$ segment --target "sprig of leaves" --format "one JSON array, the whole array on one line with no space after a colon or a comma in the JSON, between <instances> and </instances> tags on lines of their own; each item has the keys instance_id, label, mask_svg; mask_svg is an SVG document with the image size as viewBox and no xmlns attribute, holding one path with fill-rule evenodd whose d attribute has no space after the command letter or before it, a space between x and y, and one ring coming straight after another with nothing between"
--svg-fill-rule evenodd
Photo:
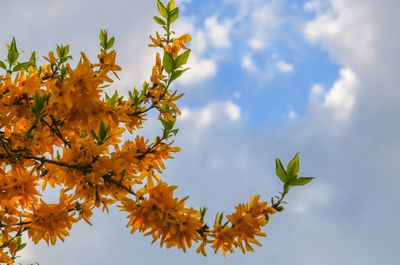
<instances>
[{"instance_id":1,"label":"sprig of leaves","mask_svg":"<svg viewBox=\"0 0 400 265\"><path fill-rule=\"evenodd\" d=\"M108 33L108 31L104 29L103 28L100 32L100 36L99 37L100 41L100 45L103 50L107 50L112 48L114 44L115 38L116 37L113 37L109 38Z\"/></svg>"},{"instance_id":2,"label":"sprig of leaves","mask_svg":"<svg viewBox=\"0 0 400 265\"><path fill-rule=\"evenodd\" d=\"M279 211L284 209L280 204L284 202L283 200L286 195L289 191L291 187L298 186L304 186L312 181L315 178L309 177L299 177L300 164L299 157L299 153L296 154L291 161L290 161L285 169L280 159L281 158L276 158L276 174L283 184L283 192L280 193L281 197L277 196L274 197L279 200L276 203L273 198L271 200L273 207Z\"/></svg>"},{"instance_id":3,"label":"sprig of leaves","mask_svg":"<svg viewBox=\"0 0 400 265\"><path fill-rule=\"evenodd\" d=\"M90 132L93 138L98 145L102 145L103 144L110 138L109 134L110 128L110 126L106 127L104 123L105 122L101 122L98 133L97 133L92 129Z\"/></svg>"},{"instance_id":4,"label":"sprig of leaves","mask_svg":"<svg viewBox=\"0 0 400 265\"><path fill-rule=\"evenodd\" d=\"M21 70L22 69L26 70L31 66L36 66L36 54L35 52L31 52L29 60L24 62L19 62L18 60L20 56L21 52L19 52L17 46L16 41L14 37L12 37L11 43L6 45L8 53L7 52L7 57L5 61L0 61L0 68L4 69L5 70L9 73L17 72ZM8 66L7 66L5 62L7 62Z\"/></svg>"}]
</instances>

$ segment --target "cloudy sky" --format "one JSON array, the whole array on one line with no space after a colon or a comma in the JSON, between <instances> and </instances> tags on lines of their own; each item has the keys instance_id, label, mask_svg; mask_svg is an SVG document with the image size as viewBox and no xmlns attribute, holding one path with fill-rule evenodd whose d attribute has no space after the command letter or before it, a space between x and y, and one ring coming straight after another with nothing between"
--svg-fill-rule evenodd
<instances>
[{"instance_id":1,"label":"cloudy sky","mask_svg":"<svg viewBox=\"0 0 400 265\"><path fill-rule=\"evenodd\" d=\"M297 152L301 152L302 174L318 178L305 188L294 190L289 194L287 210L272 219L266 230L268 236L254 254L243 255L238 253L225 258L211 254L205 259L192 250L185 254L179 251L161 249L139 234L131 235L125 227L126 217L114 208L109 215L96 214L93 227L77 224L64 244L48 248L45 244L29 245L20 260L23 265L38 261L41 265L92 264L195 264L352 265L396 265L400 259L399 240L400 133L400 90L400 31L398 14L400 1L393 0L181 0L182 14L176 31L193 35L190 70L176 86L186 94L180 103L183 113L179 123L181 131L176 141L183 149L169 165L164 177L167 181L179 185L179 196L190 195L189 203L196 207L208 206L210 222L217 211L230 212L237 203L245 201L255 192L268 199L281 187L274 173L274 157L279 156L286 162ZM124 93L149 77L154 51L147 49L148 37L156 28L151 18L156 12L155 1L141 0L43 0L33 1L15 0L2 3L2 24L0 28L0 38L4 43L15 36L20 49L27 51L34 50L43 55L57 44L69 43L75 55L85 50L93 59L97 51L99 29L106 28L117 38L116 46L123 71L122 80L114 86Z\"/></svg>"}]
</instances>

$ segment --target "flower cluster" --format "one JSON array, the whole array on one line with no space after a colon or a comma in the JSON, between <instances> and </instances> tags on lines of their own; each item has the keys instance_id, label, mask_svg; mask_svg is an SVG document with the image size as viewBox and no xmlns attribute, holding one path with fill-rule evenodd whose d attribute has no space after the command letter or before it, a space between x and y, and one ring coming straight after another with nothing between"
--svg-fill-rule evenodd
<instances>
[{"instance_id":1,"label":"flower cluster","mask_svg":"<svg viewBox=\"0 0 400 265\"><path fill-rule=\"evenodd\" d=\"M21 239L24 232L35 244L42 240L55 245L59 239L64 241L73 225L82 220L90 224L90 219L95 207L107 212L110 205L118 203L121 211L128 213L128 225L133 233L137 231L150 236L162 246L179 248L185 251L195 243L200 243L197 252L206 255L206 245L224 254L238 248L244 252L253 250L252 244L261 245L257 239L266 235L261 229L267 224L270 215L282 209L280 205L290 186L307 182L304 178L297 179L298 164L289 165L288 173L279 167L278 175L285 184L285 191L276 203L259 202L259 196L253 196L248 203L238 205L235 212L228 216L224 223L222 214L217 215L214 225L211 229L204 220L205 208L198 210L185 206L187 198L179 199L174 196L175 186L170 186L159 177L165 169L164 162L180 149L172 141L178 130L174 126L180 111L175 102L182 96L171 85L188 69L184 68L190 53L187 44L191 39L189 35L176 36L171 27L178 17L179 11L172 0L166 5L157 0L160 17L153 17L165 32L151 37L151 46L161 50L156 56L149 80L145 82L140 90L134 89L127 98L106 91L121 69L116 63L116 53L112 48L115 40L103 29L100 34L100 52L95 63L82 52L76 66L72 66L69 45L61 45L44 57L46 63L39 65L34 51L28 61L22 61L14 38L9 45L7 59L0 62L0 68L4 68L4 73L0 73L0 263L12 264L20 251L26 245ZM163 130L153 139L146 137L140 133L151 110L157 113ZM60 190L59 203L47 203L45 193L52 189Z\"/></svg>"}]
</instances>

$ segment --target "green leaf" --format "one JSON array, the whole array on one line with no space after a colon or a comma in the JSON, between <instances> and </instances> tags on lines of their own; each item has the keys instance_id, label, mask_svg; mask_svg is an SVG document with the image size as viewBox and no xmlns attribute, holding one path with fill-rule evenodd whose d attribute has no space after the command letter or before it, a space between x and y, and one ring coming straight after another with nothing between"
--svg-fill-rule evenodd
<instances>
[{"instance_id":1,"label":"green leaf","mask_svg":"<svg viewBox=\"0 0 400 265\"><path fill-rule=\"evenodd\" d=\"M70 49L69 45L66 45L64 46L65 50L65 56L69 55Z\"/></svg>"},{"instance_id":2,"label":"green leaf","mask_svg":"<svg viewBox=\"0 0 400 265\"><path fill-rule=\"evenodd\" d=\"M96 133L92 128L90 132L92 136L97 142L99 142L99 139Z\"/></svg>"},{"instance_id":3,"label":"green leaf","mask_svg":"<svg viewBox=\"0 0 400 265\"><path fill-rule=\"evenodd\" d=\"M164 128L166 131L170 131L174 126L174 122L172 121L164 121L163 124Z\"/></svg>"},{"instance_id":4,"label":"green leaf","mask_svg":"<svg viewBox=\"0 0 400 265\"><path fill-rule=\"evenodd\" d=\"M18 246L16 250L16 252L18 252L22 250L26 247L27 244L25 243L20 244L22 243L18 244Z\"/></svg>"},{"instance_id":5,"label":"green leaf","mask_svg":"<svg viewBox=\"0 0 400 265\"><path fill-rule=\"evenodd\" d=\"M22 68L26 70L32 65L32 62L31 61L27 61L29 62L20 63L15 66L12 70L14 71L12 72L20 71Z\"/></svg>"},{"instance_id":6,"label":"green leaf","mask_svg":"<svg viewBox=\"0 0 400 265\"><path fill-rule=\"evenodd\" d=\"M168 4L167 5L167 10L170 11L174 9L175 5L175 4L174 0L170 0Z\"/></svg>"},{"instance_id":7,"label":"green leaf","mask_svg":"<svg viewBox=\"0 0 400 265\"><path fill-rule=\"evenodd\" d=\"M296 154L292 160L291 160L287 166L286 172L289 179L296 179L298 175L299 171L299 166L300 168L299 161L299 153L296 153Z\"/></svg>"},{"instance_id":8,"label":"green leaf","mask_svg":"<svg viewBox=\"0 0 400 265\"><path fill-rule=\"evenodd\" d=\"M107 93L106 94L106 102L112 106L115 106L116 102L117 104L119 100L123 98L124 97L119 97L118 91L116 89L112 97L109 97ZM129 92L130 94L132 93L130 92Z\"/></svg>"},{"instance_id":9,"label":"green leaf","mask_svg":"<svg viewBox=\"0 0 400 265\"><path fill-rule=\"evenodd\" d=\"M36 52L34 51L32 52L31 53L30 57L29 61L30 61L32 66L36 66L36 59L37 61L36 56ZM69 47L68 50L69 52Z\"/></svg>"},{"instance_id":10,"label":"green leaf","mask_svg":"<svg viewBox=\"0 0 400 265\"><path fill-rule=\"evenodd\" d=\"M280 159L278 158L276 158L276 174L283 183L286 183L288 179L287 174L282 164Z\"/></svg>"},{"instance_id":11,"label":"green leaf","mask_svg":"<svg viewBox=\"0 0 400 265\"><path fill-rule=\"evenodd\" d=\"M172 56L172 55L165 51L164 53L163 60L163 66L167 73L171 74L173 72L174 68L174 60Z\"/></svg>"},{"instance_id":12,"label":"green leaf","mask_svg":"<svg viewBox=\"0 0 400 265\"><path fill-rule=\"evenodd\" d=\"M222 222L224 215L222 212L218 217L218 224L220 224L221 226Z\"/></svg>"},{"instance_id":13,"label":"green leaf","mask_svg":"<svg viewBox=\"0 0 400 265\"><path fill-rule=\"evenodd\" d=\"M113 36L108 42L107 40L106 49L111 49L113 47L115 39Z\"/></svg>"},{"instance_id":14,"label":"green leaf","mask_svg":"<svg viewBox=\"0 0 400 265\"><path fill-rule=\"evenodd\" d=\"M189 57L191 50L189 49L187 50L178 56L175 60L175 67L176 69L187 63L187 61Z\"/></svg>"},{"instance_id":15,"label":"green leaf","mask_svg":"<svg viewBox=\"0 0 400 265\"><path fill-rule=\"evenodd\" d=\"M64 80L68 73L68 71L65 65L62 65L61 68L60 72L60 76L61 80Z\"/></svg>"},{"instance_id":16,"label":"green leaf","mask_svg":"<svg viewBox=\"0 0 400 265\"><path fill-rule=\"evenodd\" d=\"M157 0L157 4L158 10L161 16L165 18L166 20L168 17L168 13L166 8L163 3L159 0Z\"/></svg>"},{"instance_id":17,"label":"green leaf","mask_svg":"<svg viewBox=\"0 0 400 265\"><path fill-rule=\"evenodd\" d=\"M98 136L99 140L99 144L101 144L105 142L108 132L110 128L109 126L106 128L104 123L102 122L101 122Z\"/></svg>"},{"instance_id":18,"label":"green leaf","mask_svg":"<svg viewBox=\"0 0 400 265\"><path fill-rule=\"evenodd\" d=\"M141 96L139 95L139 91L135 88L134 87L133 93L129 91L128 93L131 100L133 101L135 106L137 106L139 102L139 100ZM142 91L143 93L143 90Z\"/></svg>"},{"instance_id":19,"label":"green leaf","mask_svg":"<svg viewBox=\"0 0 400 265\"><path fill-rule=\"evenodd\" d=\"M69 45L57 45L56 52L58 56L60 59L65 58L68 56L69 52Z\"/></svg>"},{"instance_id":20,"label":"green leaf","mask_svg":"<svg viewBox=\"0 0 400 265\"><path fill-rule=\"evenodd\" d=\"M86 138L87 137L87 133L85 129L84 131L81 132L80 137L81 138Z\"/></svg>"},{"instance_id":21,"label":"green leaf","mask_svg":"<svg viewBox=\"0 0 400 265\"><path fill-rule=\"evenodd\" d=\"M104 49L106 49L108 40L108 34L107 30L103 29L100 32L100 37L99 35L100 42L100 46Z\"/></svg>"},{"instance_id":22,"label":"green leaf","mask_svg":"<svg viewBox=\"0 0 400 265\"><path fill-rule=\"evenodd\" d=\"M170 14L170 23L171 23L175 22L178 18L179 14L179 8L176 8L172 10Z\"/></svg>"},{"instance_id":23,"label":"green leaf","mask_svg":"<svg viewBox=\"0 0 400 265\"><path fill-rule=\"evenodd\" d=\"M16 42L14 37L12 37L12 40L10 45L9 48L7 57L9 65L11 66L14 65L17 60L18 60L19 54L16 46Z\"/></svg>"},{"instance_id":24,"label":"green leaf","mask_svg":"<svg viewBox=\"0 0 400 265\"><path fill-rule=\"evenodd\" d=\"M175 135L177 135L179 131L179 129L178 129L171 130L171 134L172 133Z\"/></svg>"},{"instance_id":25,"label":"green leaf","mask_svg":"<svg viewBox=\"0 0 400 265\"><path fill-rule=\"evenodd\" d=\"M171 82L178 78L185 72L191 68L186 68L188 69L178 70L174 71L171 76L170 81Z\"/></svg>"},{"instance_id":26,"label":"green leaf","mask_svg":"<svg viewBox=\"0 0 400 265\"><path fill-rule=\"evenodd\" d=\"M4 68L2 69L7 70L7 68L4 62L2 61L0 61L0 68Z\"/></svg>"},{"instance_id":27,"label":"green leaf","mask_svg":"<svg viewBox=\"0 0 400 265\"><path fill-rule=\"evenodd\" d=\"M166 22L162 19L156 16L154 16L153 19L157 24L162 25L166 25Z\"/></svg>"},{"instance_id":28,"label":"green leaf","mask_svg":"<svg viewBox=\"0 0 400 265\"><path fill-rule=\"evenodd\" d=\"M201 209L200 207L200 218L201 222L203 222L205 215L207 211L207 208L206 207L202 207Z\"/></svg>"},{"instance_id":29,"label":"green leaf","mask_svg":"<svg viewBox=\"0 0 400 265\"><path fill-rule=\"evenodd\" d=\"M38 95L40 94L36 92L33 97L33 99L34 101L32 106L31 107L32 112L37 116L39 116L41 113L44 107L45 99L46 101L47 97L46 95L42 96Z\"/></svg>"},{"instance_id":30,"label":"green leaf","mask_svg":"<svg viewBox=\"0 0 400 265\"><path fill-rule=\"evenodd\" d=\"M63 46L61 45L62 46L57 45L56 48L56 52L58 57L60 58L64 57L64 51L65 53Z\"/></svg>"},{"instance_id":31,"label":"green leaf","mask_svg":"<svg viewBox=\"0 0 400 265\"><path fill-rule=\"evenodd\" d=\"M290 185L293 186L303 186L307 184L313 180L315 178L307 177L302 177L298 178L290 182Z\"/></svg>"}]
</instances>

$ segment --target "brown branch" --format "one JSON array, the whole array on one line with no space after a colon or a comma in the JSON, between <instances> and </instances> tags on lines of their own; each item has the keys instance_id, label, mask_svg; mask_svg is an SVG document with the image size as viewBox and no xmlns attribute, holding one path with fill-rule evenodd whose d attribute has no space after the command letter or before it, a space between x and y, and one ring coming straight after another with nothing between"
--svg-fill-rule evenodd
<instances>
[{"instance_id":1,"label":"brown branch","mask_svg":"<svg viewBox=\"0 0 400 265\"><path fill-rule=\"evenodd\" d=\"M136 196L136 194L131 188L124 185L122 183L115 180L111 178L113 174L111 171L110 173L106 174L103 177L102 175L103 180L107 183L109 183L113 184L119 188L124 190L128 192L130 194Z\"/></svg>"},{"instance_id":2,"label":"brown branch","mask_svg":"<svg viewBox=\"0 0 400 265\"><path fill-rule=\"evenodd\" d=\"M50 116L52 120L52 124L50 124L42 118L41 121L47 126L48 126L53 133L57 135L56 136L62 140L64 144L70 148L71 148L71 143L64 138L59 129L57 126L55 118L51 115Z\"/></svg>"},{"instance_id":3,"label":"brown branch","mask_svg":"<svg viewBox=\"0 0 400 265\"><path fill-rule=\"evenodd\" d=\"M85 173L89 173L92 172L92 169L90 165L73 165L65 162L48 159L44 157L40 157L29 155L22 155L21 158L25 159L29 159L38 161L44 163L48 163L64 167L66 167L70 169L79 170Z\"/></svg>"}]
</instances>

